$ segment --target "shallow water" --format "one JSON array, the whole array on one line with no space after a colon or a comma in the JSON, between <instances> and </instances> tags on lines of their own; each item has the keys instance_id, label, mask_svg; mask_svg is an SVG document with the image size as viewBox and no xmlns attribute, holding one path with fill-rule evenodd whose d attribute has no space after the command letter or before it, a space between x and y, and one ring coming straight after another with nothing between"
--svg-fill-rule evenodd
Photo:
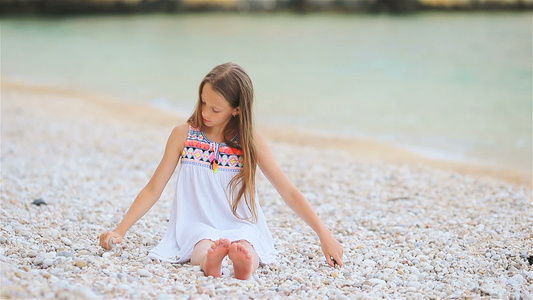
<instances>
[{"instance_id":1,"label":"shallow water","mask_svg":"<svg viewBox=\"0 0 533 300\"><path fill-rule=\"evenodd\" d=\"M85 90L158 105L169 106L186 115L190 113L197 98L197 87L204 75L215 65L228 61L239 63L248 71L254 82L257 97L256 115L260 123L273 123L304 128L319 133L378 139L406 146L420 153L439 158L477 162L531 171L532 138L532 13L423 13L406 16L323 14L300 15L284 14L204 14L85 17L49 19L26 18L1 20L1 76L6 79Z\"/></svg>"}]
</instances>

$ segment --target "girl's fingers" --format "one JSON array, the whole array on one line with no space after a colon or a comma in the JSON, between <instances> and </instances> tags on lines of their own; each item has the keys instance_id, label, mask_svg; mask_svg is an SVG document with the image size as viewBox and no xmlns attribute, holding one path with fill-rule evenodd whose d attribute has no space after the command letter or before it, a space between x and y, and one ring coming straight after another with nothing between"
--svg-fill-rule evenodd
<instances>
[{"instance_id":1,"label":"girl's fingers","mask_svg":"<svg viewBox=\"0 0 533 300\"><path fill-rule=\"evenodd\" d=\"M342 257L340 256L334 256L326 255L326 259L329 266L330 265L332 267L336 267L337 265L340 267L342 267L343 263L342 261Z\"/></svg>"},{"instance_id":2,"label":"girl's fingers","mask_svg":"<svg viewBox=\"0 0 533 300\"><path fill-rule=\"evenodd\" d=\"M327 255L326 254L326 258L327 264L333 267L334 266L333 259L331 256Z\"/></svg>"},{"instance_id":3,"label":"girl's fingers","mask_svg":"<svg viewBox=\"0 0 533 300\"><path fill-rule=\"evenodd\" d=\"M105 249L108 250L110 249L108 244L107 243L108 238L109 234L110 233L106 232L100 235L100 246Z\"/></svg>"},{"instance_id":4,"label":"girl's fingers","mask_svg":"<svg viewBox=\"0 0 533 300\"><path fill-rule=\"evenodd\" d=\"M341 256L335 259L334 257L333 261L334 265L335 268L335 265L339 265L337 266L342 267L343 265L342 258L342 254Z\"/></svg>"},{"instance_id":5,"label":"girl's fingers","mask_svg":"<svg viewBox=\"0 0 533 300\"><path fill-rule=\"evenodd\" d=\"M336 240L332 237L331 236L331 240L327 240L321 241L321 243L322 249L326 259L328 265L332 266L330 267L334 267L337 265L342 268L343 264L342 260L343 254L343 248L341 244Z\"/></svg>"},{"instance_id":6,"label":"girl's fingers","mask_svg":"<svg viewBox=\"0 0 533 300\"><path fill-rule=\"evenodd\" d=\"M112 235L108 240L108 244L111 248L122 242L123 238L120 236L116 235Z\"/></svg>"},{"instance_id":7,"label":"girl's fingers","mask_svg":"<svg viewBox=\"0 0 533 300\"><path fill-rule=\"evenodd\" d=\"M112 249L111 248L109 244L110 239L114 239L113 242L113 244L118 244L122 242L123 238L122 236L113 232L105 232L100 235L100 246L105 249L108 250Z\"/></svg>"},{"instance_id":8,"label":"girl's fingers","mask_svg":"<svg viewBox=\"0 0 533 300\"><path fill-rule=\"evenodd\" d=\"M114 237L114 244L120 244L122 242L123 238L123 237L117 235L117 236Z\"/></svg>"}]
</instances>

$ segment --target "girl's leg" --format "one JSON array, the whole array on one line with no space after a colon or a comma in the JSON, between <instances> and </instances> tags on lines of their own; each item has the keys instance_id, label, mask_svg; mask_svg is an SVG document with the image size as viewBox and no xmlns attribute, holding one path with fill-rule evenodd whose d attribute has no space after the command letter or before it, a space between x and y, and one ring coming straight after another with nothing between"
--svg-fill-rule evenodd
<instances>
[{"instance_id":1,"label":"girl's leg","mask_svg":"<svg viewBox=\"0 0 533 300\"><path fill-rule=\"evenodd\" d=\"M227 239L221 239L214 242L210 240L202 240L196 244L191 255L191 264L195 265L199 265L204 272L206 276L221 277L221 263L224 257L228 254L231 242Z\"/></svg>"},{"instance_id":2,"label":"girl's leg","mask_svg":"<svg viewBox=\"0 0 533 300\"><path fill-rule=\"evenodd\" d=\"M255 250L251 244L244 240L231 243L228 254L233 263L234 268L235 278L243 280L250 278L251 274L258 268L259 264L259 258Z\"/></svg>"}]
</instances>

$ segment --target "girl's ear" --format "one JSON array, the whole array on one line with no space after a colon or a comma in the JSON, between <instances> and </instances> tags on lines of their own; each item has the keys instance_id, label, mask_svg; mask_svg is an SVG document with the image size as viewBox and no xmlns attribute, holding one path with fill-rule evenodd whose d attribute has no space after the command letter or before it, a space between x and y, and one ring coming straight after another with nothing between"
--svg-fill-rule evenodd
<instances>
[{"instance_id":1,"label":"girl's ear","mask_svg":"<svg viewBox=\"0 0 533 300\"><path fill-rule=\"evenodd\" d=\"M239 113L240 115L240 107L238 107L234 109L232 114L234 117L238 115Z\"/></svg>"}]
</instances>

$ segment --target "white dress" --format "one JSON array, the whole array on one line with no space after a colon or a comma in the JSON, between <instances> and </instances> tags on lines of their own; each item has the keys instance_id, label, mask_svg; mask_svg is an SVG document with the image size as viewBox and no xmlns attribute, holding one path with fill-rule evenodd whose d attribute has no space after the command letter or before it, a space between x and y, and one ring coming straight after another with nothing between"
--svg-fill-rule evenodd
<instances>
[{"instance_id":1,"label":"white dress","mask_svg":"<svg viewBox=\"0 0 533 300\"><path fill-rule=\"evenodd\" d=\"M227 194L228 185L232 178L241 170L243 165L241 153L239 149L229 147L224 143L216 143L208 140L204 134L196 128L190 126L187 140L179 164L176 192L166 233L158 245L149 252L149 257L173 263L181 263L189 261L194 247L202 239L216 240L227 237L231 242L245 240L253 246L263 264L273 263L277 254L270 231L256 197L257 222L253 223L249 221L239 219L233 214ZM243 198L239 204L237 212L239 216L250 217L251 214ZM216 166L215 159L218 164L218 171Z\"/></svg>"}]
</instances>

